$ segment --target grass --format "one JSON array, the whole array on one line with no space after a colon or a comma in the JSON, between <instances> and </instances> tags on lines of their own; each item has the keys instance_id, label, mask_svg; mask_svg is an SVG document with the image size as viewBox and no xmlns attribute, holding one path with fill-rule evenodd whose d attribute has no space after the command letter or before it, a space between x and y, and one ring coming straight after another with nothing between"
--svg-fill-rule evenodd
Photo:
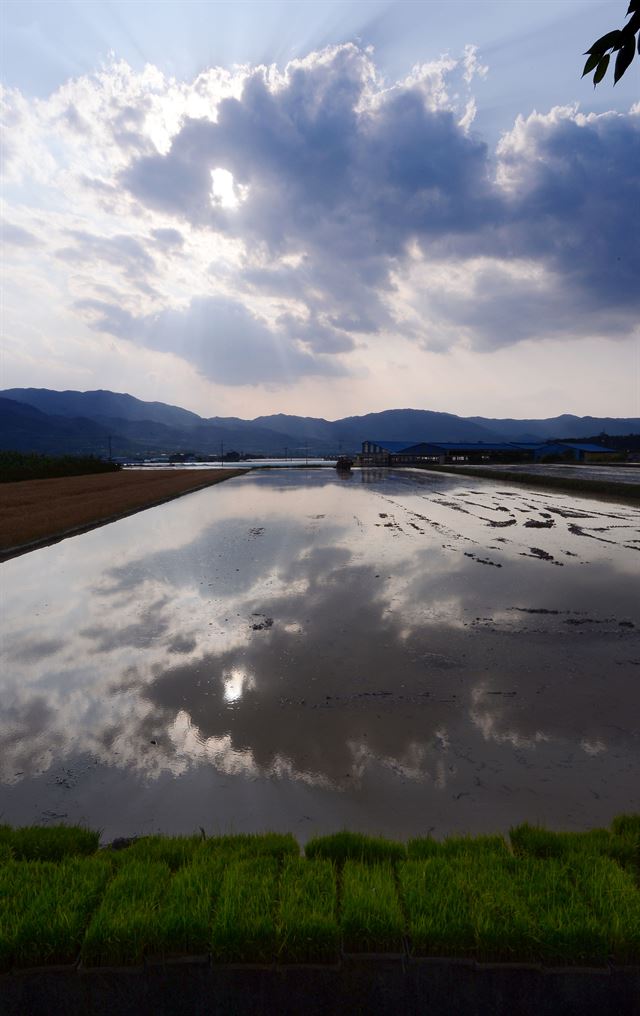
<instances>
[{"instance_id":1,"label":"grass","mask_svg":"<svg viewBox=\"0 0 640 1016\"><path fill-rule=\"evenodd\" d=\"M333 962L338 957L340 940L350 952L399 952L407 933L415 955L474 957L480 960L541 962L545 964L640 964L640 889L637 864L640 840L640 815L620 815L608 829L558 833L525 823L510 830L513 853L502 837L416 838L405 845L345 832L311 841L304 859L293 836L278 834L201 837L144 837L123 851L96 851L98 833L74 827L0 827L0 968L72 962L79 953L87 966L138 964L149 954L190 955L211 952L218 963Z\"/></svg>"},{"instance_id":2,"label":"grass","mask_svg":"<svg viewBox=\"0 0 640 1016\"><path fill-rule=\"evenodd\" d=\"M463 861L434 856L419 860L411 860L399 866L399 883L408 921L408 932L413 952L418 955L449 956L463 956L475 954L475 936L468 889L468 882L463 875L467 866Z\"/></svg>"},{"instance_id":3,"label":"grass","mask_svg":"<svg viewBox=\"0 0 640 1016\"><path fill-rule=\"evenodd\" d=\"M210 863L214 861L233 861L265 856L281 860L289 856L299 857L300 848L292 834L266 833L262 834L241 834L207 838L202 835L168 837L156 835L139 838L117 853L117 864L126 864L130 861L159 862L167 864L172 871L177 871L187 864L196 863Z\"/></svg>"},{"instance_id":4,"label":"grass","mask_svg":"<svg viewBox=\"0 0 640 1016\"><path fill-rule=\"evenodd\" d=\"M258 857L229 864L224 871L218 905L214 917L211 939L212 954L215 960L236 963L268 963L273 962L277 949L276 914L279 869L277 860L272 857Z\"/></svg>"},{"instance_id":5,"label":"grass","mask_svg":"<svg viewBox=\"0 0 640 1016\"><path fill-rule=\"evenodd\" d=\"M172 877L161 904L158 920L158 947L163 953L171 955L193 955L209 953L213 910L219 898L224 871L223 863L219 860L200 861L184 866Z\"/></svg>"},{"instance_id":6,"label":"grass","mask_svg":"<svg viewBox=\"0 0 640 1016\"><path fill-rule=\"evenodd\" d=\"M158 862L133 861L122 866L107 888L101 903L94 915L87 930L81 953L83 964L97 966L112 965L116 966L141 963L145 955L158 952L161 947L159 920L159 909L170 879L170 870L168 865Z\"/></svg>"},{"instance_id":7,"label":"grass","mask_svg":"<svg viewBox=\"0 0 640 1016\"><path fill-rule=\"evenodd\" d=\"M633 817L626 816L627 822L620 824L620 832L617 833L607 829L595 829L584 832L556 832L526 823L510 828L510 837L513 850L516 855L543 858L597 857L601 856L608 857L631 870L637 870L640 859L640 837L633 831Z\"/></svg>"},{"instance_id":8,"label":"grass","mask_svg":"<svg viewBox=\"0 0 640 1016\"><path fill-rule=\"evenodd\" d=\"M10 844L4 842L0 842L0 865L4 864L8 862L14 858L13 850Z\"/></svg>"},{"instance_id":9,"label":"grass","mask_svg":"<svg viewBox=\"0 0 640 1016\"><path fill-rule=\"evenodd\" d=\"M69 858L60 863L44 880L28 906L23 911L14 942L14 965L21 966L73 963L77 959L87 926L101 898L112 872L106 858L94 857L89 859Z\"/></svg>"},{"instance_id":10,"label":"grass","mask_svg":"<svg viewBox=\"0 0 640 1016\"><path fill-rule=\"evenodd\" d=\"M25 453L13 451L0 451L0 482L12 482L26 480L117 471L121 469L120 465L90 455L80 456L76 455L52 456L33 453Z\"/></svg>"},{"instance_id":11,"label":"grass","mask_svg":"<svg viewBox=\"0 0 640 1016\"><path fill-rule=\"evenodd\" d=\"M59 861L66 857L94 854L98 847L100 832L81 827L60 825L47 827L29 826L13 828L4 824L0 829L0 848L3 844L11 848L14 857L19 860L42 860Z\"/></svg>"},{"instance_id":12,"label":"grass","mask_svg":"<svg viewBox=\"0 0 640 1016\"><path fill-rule=\"evenodd\" d=\"M480 856L490 858L494 856L509 856L509 847L502 836L489 836L485 835L476 837L464 836L450 837L442 841L438 841L431 837L418 838L407 841L407 855L409 859L420 859L432 857L450 858L466 855Z\"/></svg>"},{"instance_id":13,"label":"grass","mask_svg":"<svg viewBox=\"0 0 640 1016\"><path fill-rule=\"evenodd\" d=\"M50 862L19 862L11 861L0 867L0 970L6 970L14 961L16 949L21 938L21 930L25 915L43 887L55 877L56 866Z\"/></svg>"},{"instance_id":14,"label":"grass","mask_svg":"<svg viewBox=\"0 0 640 1016\"><path fill-rule=\"evenodd\" d=\"M394 868L389 862L368 864L348 859L342 871L340 925L345 950L355 952L401 952L403 947L404 921L396 884Z\"/></svg>"},{"instance_id":15,"label":"grass","mask_svg":"<svg viewBox=\"0 0 640 1016\"><path fill-rule=\"evenodd\" d=\"M403 844L380 837L373 837L362 834L343 831L336 834L312 839L306 844L305 853L306 858L322 858L330 860L340 866L349 860L365 863L396 862L402 860L406 857L406 848Z\"/></svg>"},{"instance_id":16,"label":"grass","mask_svg":"<svg viewBox=\"0 0 640 1016\"><path fill-rule=\"evenodd\" d=\"M603 857L580 861L570 867L570 877L605 935L608 955L616 964L640 963L640 892L632 875L610 859Z\"/></svg>"},{"instance_id":17,"label":"grass","mask_svg":"<svg viewBox=\"0 0 640 1016\"><path fill-rule=\"evenodd\" d=\"M607 962L609 944L606 930L598 920L572 875L572 870L564 860L556 858L537 859L523 856L513 867L513 884L518 897L524 904L532 918L532 937L524 957L554 965L574 964L583 965L602 965ZM574 854L578 868L581 863Z\"/></svg>"},{"instance_id":18,"label":"grass","mask_svg":"<svg viewBox=\"0 0 640 1016\"><path fill-rule=\"evenodd\" d=\"M640 848L640 814L622 814L613 819L611 826L611 830L616 835L636 837L635 838Z\"/></svg>"},{"instance_id":19,"label":"grass","mask_svg":"<svg viewBox=\"0 0 640 1016\"><path fill-rule=\"evenodd\" d=\"M398 869L412 949L418 955L466 956L486 961L532 961L550 964L606 964L612 955L622 962L636 962L640 956L640 895L631 876L610 859L572 854L571 859L494 856L482 858L464 854L453 857L433 856L420 861L409 861Z\"/></svg>"},{"instance_id":20,"label":"grass","mask_svg":"<svg viewBox=\"0 0 640 1016\"><path fill-rule=\"evenodd\" d=\"M202 856L218 857L234 860L269 857L279 860L289 857L298 857L300 853L300 847L293 834L265 833L263 834L240 834L206 838L201 844Z\"/></svg>"},{"instance_id":21,"label":"grass","mask_svg":"<svg viewBox=\"0 0 640 1016\"><path fill-rule=\"evenodd\" d=\"M125 864L134 861L149 863L165 863L172 871L176 871L193 860L203 841L201 836L181 837L148 836L139 839L118 853L119 863Z\"/></svg>"},{"instance_id":22,"label":"grass","mask_svg":"<svg viewBox=\"0 0 640 1016\"><path fill-rule=\"evenodd\" d=\"M323 859L305 860L298 857L286 860L281 877L278 922L278 959L282 962L334 962L338 959L339 931L337 919L337 892L336 871L331 861Z\"/></svg>"}]
</instances>

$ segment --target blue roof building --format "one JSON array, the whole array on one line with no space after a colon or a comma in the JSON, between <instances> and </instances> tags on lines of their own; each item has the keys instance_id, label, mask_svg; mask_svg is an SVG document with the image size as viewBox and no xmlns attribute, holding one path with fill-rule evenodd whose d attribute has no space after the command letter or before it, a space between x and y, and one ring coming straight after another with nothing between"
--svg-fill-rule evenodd
<instances>
[{"instance_id":1,"label":"blue roof building","mask_svg":"<svg viewBox=\"0 0 640 1016\"><path fill-rule=\"evenodd\" d=\"M479 461L538 461L551 457L571 457L576 461L583 461L593 455L615 454L615 450L593 443L556 441L532 442L432 442L370 440L362 442L361 463L368 464L385 465L468 460Z\"/></svg>"}]
</instances>

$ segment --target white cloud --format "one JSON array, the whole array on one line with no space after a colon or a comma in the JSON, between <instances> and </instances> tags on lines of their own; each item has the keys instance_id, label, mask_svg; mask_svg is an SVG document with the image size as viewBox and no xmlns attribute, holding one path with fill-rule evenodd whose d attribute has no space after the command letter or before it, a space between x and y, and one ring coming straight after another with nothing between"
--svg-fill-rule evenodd
<instances>
[{"instance_id":1,"label":"white cloud","mask_svg":"<svg viewBox=\"0 0 640 1016\"><path fill-rule=\"evenodd\" d=\"M346 400L356 389L376 400L390 377L433 369L432 355L497 351L520 343L632 339L637 334L640 257L633 217L639 207L640 111L594 115L568 105L520 117L492 154L472 129L477 104L470 86L488 72L475 47L416 67L398 83L382 80L372 52L350 45L328 47L284 67L210 68L189 83L176 81L149 64L139 73L115 58L93 74L71 80L46 99L29 101L16 90L5 91L7 181L5 226L7 361L12 372L33 361L29 351L48 343L58 365L51 375L59 378L65 358L72 380L83 370L81 349L86 342L87 364L98 364L89 349L99 336L166 372L167 398L176 371L166 365L182 362L184 374L218 394L227 386L252 385L257 400L278 386L304 403L311 391L319 401L328 376Z\"/></svg>"}]
</instances>

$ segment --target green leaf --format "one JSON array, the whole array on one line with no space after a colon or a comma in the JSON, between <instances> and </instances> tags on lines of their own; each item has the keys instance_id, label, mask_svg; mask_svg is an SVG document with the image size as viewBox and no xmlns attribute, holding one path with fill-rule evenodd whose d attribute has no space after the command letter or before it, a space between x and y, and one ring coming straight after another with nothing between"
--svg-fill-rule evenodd
<instances>
[{"instance_id":1,"label":"green leaf","mask_svg":"<svg viewBox=\"0 0 640 1016\"><path fill-rule=\"evenodd\" d=\"M602 80L607 70L609 64L610 56L609 54L606 54L600 61L594 75L594 87Z\"/></svg>"},{"instance_id":2,"label":"green leaf","mask_svg":"<svg viewBox=\"0 0 640 1016\"><path fill-rule=\"evenodd\" d=\"M601 59L600 54L596 53L592 53L588 58L585 64L583 72L582 77L591 72L597 65Z\"/></svg>"},{"instance_id":3,"label":"green leaf","mask_svg":"<svg viewBox=\"0 0 640 1016\"><path fill-rule=\"evenodd\" d=\"M635 39L630 39L619 52L616 59L614 74L614 85L621 78L632 61L635 54Z\"/></svg>"},{"instance_id":4,"label":"green leaf","mask_svg":"<svg viewBox=\"0 0 640 1016\"><path fill-rule=\"evenodd\" d=\"M618 48L621 34L620 30L615 30L608 33L599 39L589 48L588 53L596 53L603 54L606 50L611 49Z\"/></svg>"}]
</instances>

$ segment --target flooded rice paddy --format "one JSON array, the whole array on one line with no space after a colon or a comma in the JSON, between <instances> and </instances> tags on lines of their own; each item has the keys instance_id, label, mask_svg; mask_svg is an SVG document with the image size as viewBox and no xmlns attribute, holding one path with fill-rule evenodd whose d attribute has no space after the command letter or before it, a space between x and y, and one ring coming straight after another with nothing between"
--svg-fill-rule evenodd
<instances>
[{"instance_id":1,"label":"flooded rice paddy","mask_svg":"<svg viewBox=\"0 0 640 1016\"><path fill-rule=\"evenodd\" d=\"M365 470L342 477L330 469L253 472L2 565L3 616L0 727L0 822L83 822L103 829L103 838L154 832L292 830L300 839L346 827L403 838L414 834L495 831L524 820L577 829L608 822L615 813L640 807L640 508L443 474Z\"/></svg>"},{"instance_id":2,"label":"flooded rice paddy","mask_svg":"<svg viewBox=\"0 0 640 1016\"><path fill-rule=\"evenodd\" d=\"M477 464L472 465L474 469L487 469L509 473L521 473L571 479L640 485L640 464L581 464L577 465L565 463L536 463L506 464L492 463L485 466Z\"/></svg>"}]
</instances>

